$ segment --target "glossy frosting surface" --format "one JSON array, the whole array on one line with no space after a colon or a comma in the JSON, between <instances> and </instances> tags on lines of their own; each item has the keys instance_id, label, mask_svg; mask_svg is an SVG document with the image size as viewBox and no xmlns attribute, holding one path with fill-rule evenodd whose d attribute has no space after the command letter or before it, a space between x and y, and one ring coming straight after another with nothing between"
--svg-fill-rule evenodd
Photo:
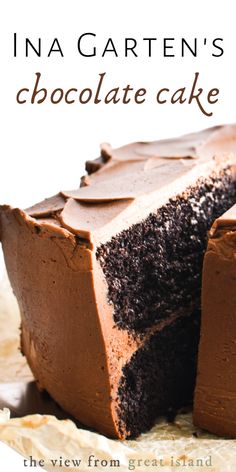
<instances>
[{"instance_id":1,"label":"glossy frosting surface","mask_svg":"<svg viewBox=\"0 0 236 472\"><path fill-rule=\"evenodd\" d=\"M194 408L194 423L199 426L211 432L224 436L236 438L236 370L235 366L236 352L236 233L236 205L235 205L216 220L211 230L207 250L204 261L202 295L202 321L199 351L198 370Z\"/></svg>"},{"instance_id":2,"label":"glossy frosting surface","mask_svg":"<svg viewBox=\"0 0 236 472\"><path fill-rule=\"evenodd\" d=\"M236 125L228 125L226 126L219 126L178 138L157 141L146 143L139 142L126 145L117 149L113 149L107 144L101 145L101 157L94 161L88 161L86 167L90 175L83 176L80 188L70 191L62 191L57 195L26 210L29 215L35 218L55 216L62 227L67 229L74 234L95 244L105 241L117 232L135 222L144 218L148 211L153 211L175 194L179 193L194 182L197 178L211 171L215 165L215 161L229 161L236 151Z\"/></svg>"}]
</instances>

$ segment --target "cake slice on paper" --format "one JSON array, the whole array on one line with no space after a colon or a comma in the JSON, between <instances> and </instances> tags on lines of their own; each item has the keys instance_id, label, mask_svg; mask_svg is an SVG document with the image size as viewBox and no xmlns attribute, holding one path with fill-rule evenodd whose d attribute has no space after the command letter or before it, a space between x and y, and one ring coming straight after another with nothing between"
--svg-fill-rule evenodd
<instances>
[{"instance_id":1,"label":"cake slice on paper","mask_svg":"<svg viewBox=\"0 0 236 472\"><path fill-rule=\"evenodd\" d=\"M103 145L100 159L87 162L88 175L82 178L82 187L72 191L64 191L25 211L7 206L0 206L1 237L8 274L20 307L22 322L21 346L40 388L45 389L67 411L86 425L112 437L134 437L151 427L158 415L169 414L192 401L196 370L196 357L199 334L199 319L202 263L206 244L207 233L213 222L235 202L235 181L233 163L236 147L236 125L228 125L213 128L174 139L145 143L135 143L113 150L109 145Z\"/></svg>"}]
</instances>

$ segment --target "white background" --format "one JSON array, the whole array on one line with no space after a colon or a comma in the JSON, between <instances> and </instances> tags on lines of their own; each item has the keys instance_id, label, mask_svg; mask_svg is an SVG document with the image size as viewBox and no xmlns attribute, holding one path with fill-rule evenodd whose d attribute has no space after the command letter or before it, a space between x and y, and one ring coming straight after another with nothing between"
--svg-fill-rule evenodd
<instances>
[{"instance_id":1,"label":"white background","mask_svg":"<svg viewBox=\"0 0 236 472\"><path fill-rule=\"evenodd\" d=\"M1 53L0 88L1 131L0 144L0 203L6 203L24 208L62 189L77 187L86 159L99 156L99 143L106 141L116 146L137 140L152 140L188 132L221 123L235 121L235 90L236 78L235 55L235 26L234 1L207 0L194 2L189 0L155 1L69 0L65 1L55 0L8 0L1 3L0 47ZM99 73L107 72L107 89L117 85L123 87L129 83L135 87L146 87L150 92L149 97L144 105L66 105L62 104L18 105L15 99L17 90L24 86L32 88L35 72L42 72L42 84L49 88L94 86ZM195 71L200 71L200 84L206 91L213 87L220 88L219 103L211 107L213 114L211 118L204 116L196 105L157 105L155 101L155 91L164 86L174 90L184 86L190 87ZM209 41L216 37L224 37L224 55L220 58L211 58L208 48L201 48L198 59L190 55L182 59L180 55L179 38L184 37L189 41L196 36L201 40L206 37ZM81 58L76 49L77 38L86 31L95 32L98 56L94 58ZM33 43L38 37L42 37L42 57L38 58L33 54L27 59L24 55L24 37L29 37ZM135 37L140 45L138 58L124 58L124 37ZM162 37L175 37L175 58L162 58ZM113 40L121 57L109 53L101 59L101 52L110 36ZM59 39L64 53L64 59L56 54L46 57L55 36ZM147 49L142 42L142 37L157 37L152 58L147 57ZM13 57L13 32L18 32L18 58Z\"/></svg>"}]
</instances>

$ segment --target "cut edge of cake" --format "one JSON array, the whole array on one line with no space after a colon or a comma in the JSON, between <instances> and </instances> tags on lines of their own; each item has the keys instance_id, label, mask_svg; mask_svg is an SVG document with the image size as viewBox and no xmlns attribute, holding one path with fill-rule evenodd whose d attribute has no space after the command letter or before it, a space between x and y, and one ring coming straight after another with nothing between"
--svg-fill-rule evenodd
<instances>
[{"instance_id":1,"label":"cut edge of cake","mask_svg":"<svg viewBox=\"0 0 236 472\"><path fill-rule=\"evenodd\" d=\"M104 272L96 255L97 249L128 228L143 221L148 216L179 195L184 196L184 192L200 179L230 168L236 144L236 126L225 126L187 136L179 140L161 141L159 153L157 143L137 143L112 151L108 148L103 148L103 163L96 172L83 179L83 187L73 192L63 192L25 211L4 206L0 207L0 231L8 273L19 304L22 318L22 348L41 388L45 388L60 405L84 423L110 436L122 438L139 434L142 430L142 426L137 429L127 428L127 423L120 410L122 393L118 392L123 374L131 359L159 334L178 322L179 315L170 314L169 319L159 321L140 333L132 329L121 329L114 321L114 305L108 298L108 288ZM124 178L117 176L112 183L111 174L121 170L126 174ZM155 417L148 421L144 428L150 427ZM181 401L176 401L176 407L181 406ZM135 183L127 188L129 182ZM132 390L132 381L128 388ZM131 169L127 169L127 161Z\"/></svg>"}]
</instances>

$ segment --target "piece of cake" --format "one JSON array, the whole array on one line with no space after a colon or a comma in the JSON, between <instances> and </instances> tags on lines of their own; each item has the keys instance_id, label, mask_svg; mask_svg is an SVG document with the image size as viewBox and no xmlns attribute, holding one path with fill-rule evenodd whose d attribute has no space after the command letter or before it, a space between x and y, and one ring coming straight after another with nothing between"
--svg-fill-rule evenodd
<instances>
[{"instance_id":1,"label":"piece of cake","mask_svg":"<svg viewBox=\"0 0 236 472\"><path fill-rule=\"evenodd\" d=\"M236 204L231 209L215 221L210 231L208 245L204 260L202 287L202 312L201 333L199 349L198 370L194 406L194 424L212 432L224 436L236 438Z\"/></svg>"},{"instance_id":2,"label":"piece of cake","mask_svg":"<svg viewBox=\"0 0 236 472\"><path fill-rule=\"evenodd\" d=\"M207 232L215 219L235 203L235 183L232 162L236 148L236 126L220 126L180 138L147 143L134 143L114 150L104 144L99 160L87 162L88 175L82 178L82 186L75 191L64 191L24 211L6 206L1 207L1 237L8 273L19 304L22 318L22 349L41 388L46 389L61 406L84 424L112 437L134 437L151 427L159 414L171 414L178 408L191 402L195 379L196 354L199 335L199 316L202 262L205 249Z\"/></svg>"}]
</instances>

